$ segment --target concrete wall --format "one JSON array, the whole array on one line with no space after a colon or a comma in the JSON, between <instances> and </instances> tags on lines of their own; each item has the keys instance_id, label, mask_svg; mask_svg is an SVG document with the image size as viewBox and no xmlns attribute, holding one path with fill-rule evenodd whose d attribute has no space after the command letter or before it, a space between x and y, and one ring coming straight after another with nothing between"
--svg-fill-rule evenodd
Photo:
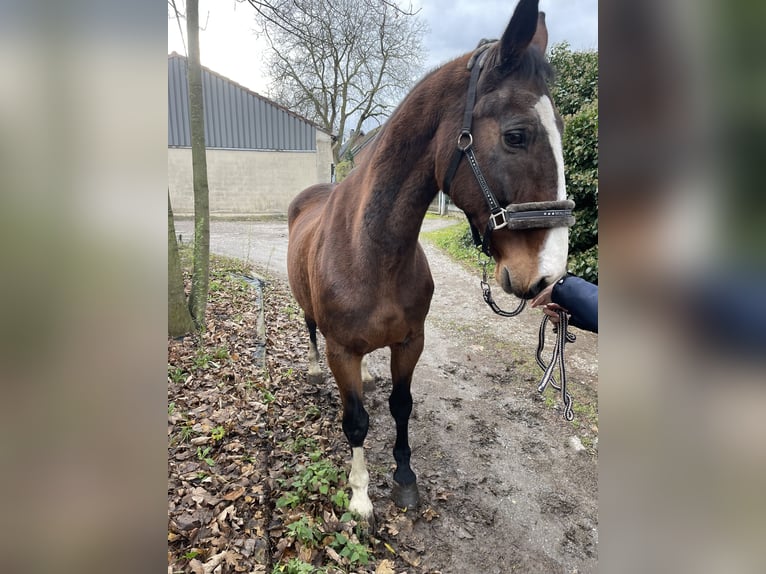
<instances>
[{"instance_id":1,"label":"concrete wall","mask_svg":"<svg viewBox=\"0 0 766 574\"><path fill-rule=\"evenodd\" d=\"M332 157L330 136L317 130L317 152L235 150L207 149L207 159L210 211L211 215L232 216L271 215L286 215L289 202L303 189L313 184L330 181ZM168 182L174 215L193 215L193 190L191 160L191 148L168 148Z\"/></svg>"}]
</instances>

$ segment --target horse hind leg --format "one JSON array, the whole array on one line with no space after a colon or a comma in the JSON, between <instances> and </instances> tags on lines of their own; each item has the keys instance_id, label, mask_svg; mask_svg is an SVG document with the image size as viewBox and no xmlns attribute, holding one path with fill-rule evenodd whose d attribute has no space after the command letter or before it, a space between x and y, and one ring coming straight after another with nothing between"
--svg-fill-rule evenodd
<instances>
[{"instance_id":1,"label":"horse hind leg","mask_svg":"<svg viewBox=\"0 0 766 574\"><path fill-rule=\"evenodd\" d=\"M361 367L362 357L349 353L328 339L325 344L328 363L336 381L341 396L343 407L342 428L352 450L352 464L348 482L352 490L352 495L349 505L349 510L355 513L372 527L374 521L373 514L373 507L368 495L369 475L366 465L363 446L369 427L369 416L363 405L363 394L361 376Z\"/></svg>"},{"instance_id":2,"label":"horse hind leg","mask_svg":"<svg viewBox=\"0 0 766 574\"><path fill-rule=\"evenodd\" d=\"M361 379L364 386L365 390L369 391L372 390L374 381L375 381L375 376L370 373L368 366L368 355L366 355L362 358L361 365Z\"/></svg>"},{"instance_id":3,"label":"horse hind leg","mask_svg":"<svg viewBox=\"0 0 766 574\"><path fill-rule=\"evenodd\" d=\"M309 334L310 339L309 344L308 359L309 363L308 370L308 377L310 381L321 381L322 376L319 364L319 357L317 345L317 325L315 321L307 316L305 316L305 321Z\"/></svg>"},{"instance_id":4,"label":"horse hind leg","mask_svg":"<svg viewBox=\"0 0 766 574\"><path fill-rule=\"evenodd\" d=\"M393 387L389 400L390 411L396 423L396 440L393 451L396 464L392 497L396 505L401 508L412 509L417 507L419 497L416 476L410 465L411 453L408 438L408 425L413 403L410 389L413 371L422 352L424 340L422 335L412 338L406 343L391 346L391 368Z\"/></svg>"}]
</instances>

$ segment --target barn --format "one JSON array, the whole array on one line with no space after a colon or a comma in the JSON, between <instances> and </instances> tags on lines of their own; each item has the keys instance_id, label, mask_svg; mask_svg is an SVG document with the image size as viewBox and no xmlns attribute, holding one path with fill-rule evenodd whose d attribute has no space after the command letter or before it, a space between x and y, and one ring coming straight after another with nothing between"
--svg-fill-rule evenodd
<instances>
[{"instance_id":1,"label":"barn","mask_svg":"<svg viewBox=\"0 0 766 574\"><path fill-rule=\"evenodd\" d=\"M288 204L297 193L312 184L330 181L333 173L332 136L313 122L205 67L202 71L210 212L212 216L229 217L242 217L286 214ZM168 184L174 214L182 216L193 214L193 188L187 76L187 58L174 52L168 56Z\"/></svg>"}]
</instances>

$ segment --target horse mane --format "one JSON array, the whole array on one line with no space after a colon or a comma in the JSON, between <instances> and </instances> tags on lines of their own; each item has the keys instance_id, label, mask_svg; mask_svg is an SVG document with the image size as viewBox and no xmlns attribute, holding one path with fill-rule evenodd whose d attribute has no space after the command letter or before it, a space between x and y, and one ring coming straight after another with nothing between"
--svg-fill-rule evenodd
<instances>
[{"instance_id":1,"label":"horse mane","mask_svg":"<svg viewBox=\"0 0 766 574\"><path fill-rule=\"evenodd\" d=\"M525 82L539 82L549 86L553 83L555 76L555 71L543 54L537 47L530 45L513 64L509 69L503 68L500 62L499 46L496 40L489 40L495 44L489 48L484 66L490 73L485 75L482 84L482 92L492 91L500 81L511 74ZM465 54L432 69L421 78L394 110L388 120L382 124L371 142L359 155L360 162L371 156L384 136L390 123L390 119L394 117L405 102L408 96L416 92L418 88L458 60L463 60L470 54ZM479 46L489 41L483 40L479 44Z\"/></svg>"}]
</instances>

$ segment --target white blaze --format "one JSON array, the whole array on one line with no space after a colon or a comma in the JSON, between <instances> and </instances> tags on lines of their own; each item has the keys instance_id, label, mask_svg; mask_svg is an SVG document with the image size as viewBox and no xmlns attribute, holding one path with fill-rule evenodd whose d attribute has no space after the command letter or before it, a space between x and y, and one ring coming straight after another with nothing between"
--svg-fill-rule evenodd
<instances>
[{"instance_id":1,"label":"white blaze","mask_svg":"<svg viewBox=\"0 0 766 574\"><path fill-rule=\"evenodd\" d=\"M539 255L539 273L541 277L549 277L555 280L566 272L568 249L568 227L557 227L549 230ZM555 160L557 173L557 200L561 201L566 199L563 151L561 135L556 124L553 106L549 98L543 95L534 107L538 114L541 123L547 134L549 143Z\"/></svg>"},{"instance_id":2,"label":"white blaze","mask_svg":"<svg viewBox=\"0 0 766 574\"><path fill-rule=\"evenodd\" d=\"M353 457L351 470L348 481L352 491L352 496L349 505L349 510L356 513L364 519L368 519L372 517L373 511L373 507L368 495L369 474L366 468L363 447L354 447L352 450Z\"/></svg>"}]
</instances>

